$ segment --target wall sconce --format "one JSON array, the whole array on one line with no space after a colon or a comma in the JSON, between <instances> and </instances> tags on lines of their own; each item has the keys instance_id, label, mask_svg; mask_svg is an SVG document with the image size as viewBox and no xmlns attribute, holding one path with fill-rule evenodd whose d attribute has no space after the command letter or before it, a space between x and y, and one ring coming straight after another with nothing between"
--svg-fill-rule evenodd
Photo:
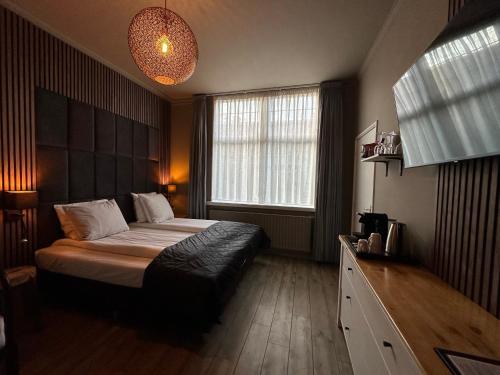
<instances>
[{"instance_id":1,"label":"wall sconce","mask_svg":"<svg viewBox=\"0 0 500 375\"><path fill-rule=\"evenodd\" d=\"M22 224L22 234L21 243L27 243L28 241L26 227L24 220L24 215L23 210L32 208L36 208L38 205L38 191L3 191L4 199L4 212L6 217L6 221L14 222L20 220Z\"/></svg>"}]
</instances>

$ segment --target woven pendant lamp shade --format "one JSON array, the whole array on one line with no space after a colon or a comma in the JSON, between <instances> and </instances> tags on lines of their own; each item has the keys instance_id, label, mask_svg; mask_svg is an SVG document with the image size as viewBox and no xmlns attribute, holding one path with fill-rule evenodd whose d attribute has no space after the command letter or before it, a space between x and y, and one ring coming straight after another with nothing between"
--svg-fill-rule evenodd
<instances>
[{"instance_id":1,"label":"woven pendant lamp shade","mask_svg":"<svg viewBox=\"0 0 500 375\"><path fill-rule=\"evenodd\" d=\"M151 79L165 85L173 85L181 83L190 78L194 71L198 60L198 49L195 37L188 24L178 15L169 9L158 7L150 7L142 10L132 19L128 33L128 40L130 51L135 62L141 71Z\"/></svg>"}]
</instances>

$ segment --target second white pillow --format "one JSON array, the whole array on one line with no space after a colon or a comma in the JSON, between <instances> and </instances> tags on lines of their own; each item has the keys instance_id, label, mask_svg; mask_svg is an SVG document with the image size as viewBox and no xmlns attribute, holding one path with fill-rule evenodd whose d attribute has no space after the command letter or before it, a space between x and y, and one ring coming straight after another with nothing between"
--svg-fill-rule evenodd
<instances>
[{"instance_id":1,"label":"second white pillow","mask_svg":"<svg viewBox=\"0 0 500 375\"><path fill-rule=\"evenodd\" d=\"M103 199L99 200L74 203L70 204L59 204L53 205L61 225L61 227L66 237L71 239L78 240L79 236L75 229L72 221L68 218L66 213L64 209L67 207L84 206L88 206L97 204L102 203L107 201L107 199Z\"/></svg>"},{"instance_id":2,"label":"second white pillow","mask_svg":"<svg viewBox=\"0 0 500 375\"><path fill-rule=\"evenodd\" d=\"M174 214L172 209L169 203L165 197L161 194L154 195L142 195L138 197L141 203L148 222L153 223L161 223L170 220L174 218Z\"/></svg>"},{"instance_id":3,"label":"second white pillow","mask_svg":"<svg viewBox=\"0 0 500 375\"><path fill-rule=\"evenodd\" d=\"M140 223L142 222L146 222L147 220L147 216L145 212L145 210L142 203L139 199L140 196L151 195L155 195L158 193L154 192L150 192L152 193L131 193L131 194L133 198L134 207L136 215L136 221Z\"/></svg>"}]
</instances>

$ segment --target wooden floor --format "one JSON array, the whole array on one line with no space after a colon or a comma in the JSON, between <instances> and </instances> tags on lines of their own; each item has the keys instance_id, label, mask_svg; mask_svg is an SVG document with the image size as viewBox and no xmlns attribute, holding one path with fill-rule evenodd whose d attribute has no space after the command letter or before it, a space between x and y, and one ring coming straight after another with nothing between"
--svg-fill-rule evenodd
<instances>
[{"instance_id":1,"label":"wooden floor","mask_svg":"<svg viewBox=\"0 0 500 375\"><path fill-rule=\"evenodd\" d=\"M342 332L335 325L338 268L300 260L275 256L258 256L240 284L238 290L226 308L221 323L214 326L209 333L196 337L175 333L147 333L133 324L118 323L110 318L59 307L45 307L43 313L43 329L39 333L24 337L20 344L21 356L21 374L274 374L353 374Z\"/></svg>"}]
</instances>

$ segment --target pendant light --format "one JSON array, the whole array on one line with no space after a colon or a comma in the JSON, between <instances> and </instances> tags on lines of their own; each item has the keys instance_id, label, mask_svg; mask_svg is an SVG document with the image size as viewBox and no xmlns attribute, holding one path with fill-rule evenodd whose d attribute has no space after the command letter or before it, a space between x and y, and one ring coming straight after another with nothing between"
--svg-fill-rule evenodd
<instances>
[{"instance_id":1,"label":"pendant light","mask_svg":"<svg viewBox=\"0 0 500 375\"><path fill-rule=\"evenodd\" d=\"M173 85L181 83L190 78L194 71L198 60L198 46L194 35L188 24L176 13L166 8L166 0L164 7L149 7L142 10L134 16L130 24L128 32L128 42L130 51L135 62L141 71L151 79L165 85Z\"/></svg>"}]
</instances>

